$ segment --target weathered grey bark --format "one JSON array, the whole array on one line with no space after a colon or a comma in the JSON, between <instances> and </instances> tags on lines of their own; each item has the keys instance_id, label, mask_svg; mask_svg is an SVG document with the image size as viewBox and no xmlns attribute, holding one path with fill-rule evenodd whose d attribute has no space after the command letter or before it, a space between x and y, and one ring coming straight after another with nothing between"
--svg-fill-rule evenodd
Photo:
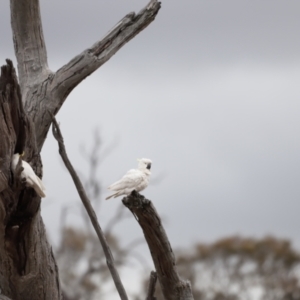
<instances>
[{"instance_id":1,"label":"weathered grey bark","mask_svg":"<svg viewBox=\"0 0 300 300\"><path fill-rule=\"evenodd\" d=\"M54 299L60 299L60 288L57 268L51 248L48 243L43 222L40 215L40 199L32 189L27 189L19 182L18 171L13 175L10 168L12 155L17 152L22 153L25 149L25 160L29 161L37 174L41 177L42 167L40 157L36 147L34 132L34 128L24 112L19 88L15 72L11 62L7 60L7 65L1 68L0 87L0 135L1 139L0 148L0 260L0 288L2 294L15 300Z\"/></svg>"},{"instance_id":2,"label":"weathered grey bark","mask_svg":"<svg viewBox=\"0 0 300 300\"><path fill-rule=\"evenodd\" d=\"M155 294L155 288L157 280L157 273L153 271L151 271L150 276L149 284L146 300L156 300L158 299L154 296Z\"/></svg>"},{"instance_id":3,"label":"weathered grey bark","mask_svg":"<svg viewBox=\"0 0 300 300\"><path fill-rule=\"evenodd\" d=\"M39 0L10 0L11 8L11 24L13 32L14 46L18 64L19 77L21 89L18 85L15 72L10 61L6 67L2 68L2 75L0 81L0 229L0 288L2 294L15 300L56 300L61 299L61 294L57 269L50 245L48 244L44 227L40 213L40 200L32 189L26 188L15 179L10 168L12 154L25 150L25 160L29 162L38 176L42 177L42 165L40 157L40 153L48 132L52 119L51 114L56 114L73 88L103 64L126 43L153 21L160 8L160 4L157 0L153 0L138 14L131 13L126 16L100 41L77 56L55 73L48 68L46 49L43 34L40 12Z\"/></svg>"},{"instance_id":4,"label":"weathered grey bark","mask_svg":"<svg viewBox=\"0 0 300 300\"><path fill-rule=\"evenodd\" d=\"M142 229L150 250L164 297L167 300L192 300L193 298L191 286L189 282L181 279L178 274L176 268L175 257L165 231L163 227L159 216L156 211L156 210L151 201L147 200L141 195L134 191L128 196L122 199L123 203L135 216Z\"/></svg>"},{"instance_id":5,"label":"weathered grey bark","mask_svg":"<svg viewBox=\"0 0 300 300\"><path fill-rule=\"evenodd\" d=\"M128 14L111 29L104 38L71 60L71 61L54 73L48 69L46 51L41 24L38 0L11 0L12 21L11 21L13 30L15 51L18 63L18 68L24 105L27 112L34 122L37 141L37 149L41 150L52 121L50 115L44 112L48 111L55 116L67 97L74 88L84 79L96 70L108 60L124 45L152 22L160 9L160 3L156 0L151 0L147 6L137 14L133 13Z\"/></svg>"},{"instance_id":6,"label":"weathered grey bark","mask_svg":"<svg viewBox=\"0 0 300 300\"><path fill-rule=\"evenodd\" d=\"M46 79L51 72L48 68L46 48L44 40L40 13L39 0L11 0L11 23L16 56L18 61L18 69L21 88L25 103L27 99L26 95L31 92L30 91L34 85L39 85L39 83Z\"/></svg>"},{"instance_id":7,"label":"weathered grey bark","mask_svg":"<svg viewBox=\"0 0 300 300\"><path fill-rule=\"evenodd\" d=\"M92 224L95 230L101 245L106 258L107 265L115 284L117 290L122 300L128 300L128 298L115 265L114 259L109 246L107 243L105 236L99 224L97 216L87 195L82 183L69 159L65 148L63 136L62 135L58 124L54 116L53 118L52 131L54 136L58 143L59 148L59 152L62 158L64 163L72 178L77 190L80 197L89 217Z\"/></svg>"}]
</instances>

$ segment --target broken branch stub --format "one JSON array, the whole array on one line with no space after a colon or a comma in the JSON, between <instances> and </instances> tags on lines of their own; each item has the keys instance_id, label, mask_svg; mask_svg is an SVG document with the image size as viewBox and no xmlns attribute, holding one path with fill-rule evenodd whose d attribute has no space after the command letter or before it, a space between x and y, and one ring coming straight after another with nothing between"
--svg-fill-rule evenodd
<instances>
[{"instance_id":1,"label":"broken branch stub","mask_svg":"<svg viewBox=\"0 0 300 300\"><path fill-rule=\"evenodd\" d=\"M169 241L159 216L154 206L150 200L145 199L145 197L134 191L128 196L122 199L122 203L132 212L142 229L150 251L153 260L164 297L167 300L192 300L193 298L191 286L189 282L181 279L178 274L176 267L175 257Z\"/></svg>"}]
</instances>

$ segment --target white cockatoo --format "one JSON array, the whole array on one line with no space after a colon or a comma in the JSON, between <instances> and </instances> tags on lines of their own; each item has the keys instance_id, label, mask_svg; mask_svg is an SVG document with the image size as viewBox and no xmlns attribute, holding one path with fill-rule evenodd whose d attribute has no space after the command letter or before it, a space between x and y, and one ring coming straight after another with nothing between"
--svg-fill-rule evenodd
<instances>
[{"instance_id":1,"label":"white cockatoo","mask_svg":"<svg viewBox=\"0 0 300 300\"><path fill-rule=\"evenodd\" d=\"M120 180L114 183L107 188L115 193L107 197L106 200L107 200L113 197L115 198L122 195L129 195L134 189L137 193L143 190L148 186L149 178L151 174L150 170L152 162L150 159L143 158L138 160L138 168L129 170Z\"/></svg>"},{"instance_id":2,"label":"white cockatoo","mask_svg":"<svg viewBox=\"0 0 300 300\"><path fill-rule=\"evenodd\" d=\"M45 192L45 188L41 180L35 173L32 168L26 161L22 160L22 166L24 170L21 173L21 179L25 179L26 181L26 186L31 187L32 187L41 198L46 197ZM19 161L20 156L23 157L24 153L20 155L17 153L13 155L12 164L12 168L14 172Z\"/></svg>"}]
</instances>

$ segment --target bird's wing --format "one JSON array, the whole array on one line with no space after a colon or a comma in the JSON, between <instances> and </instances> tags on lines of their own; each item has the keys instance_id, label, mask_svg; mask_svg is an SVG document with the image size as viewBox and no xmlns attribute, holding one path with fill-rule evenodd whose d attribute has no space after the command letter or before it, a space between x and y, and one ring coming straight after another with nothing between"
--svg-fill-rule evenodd
<instances>
[{"instance_id":1,"label":"bird's wing","mask_svg":"<svg viewBox=\"0 0 300 300\"><path fill-rule=\"evenodd\" d=\"M40 185L43 190L45 191L46 189L41 179L37 176L36 177L36 178Z\"/></svg>"},{"instance_id":2,"label":"bird's wing","mask_svg":"<svg viewBox=\"0 0 300 300\"><path fill-rule=\"evenodd\" d=\"M25 177L29 177L32 178L36 176L36 175L29 163L25 162L27 161L22 161L22 166L24 170L23 169L22 173Z\"/></svg>"},{"instance_id":3,"label":"bird's wing","mask_svg":"<svg viewBox=\"0 0 300 300\"><path fill-rule=\"evenodd\" d=\"M36 193L41 197L45 197L46 196L44 192L45 189L43 184L42 184L40 179L35 173L32 168L27 162L23 161L22 160L22 165L24 169L22 173L25 178L26 178L26 182L35 189Z\"/></svg>"},{"instance_id":4,"label":"bird's wing","mask_svg":"<svg viewBox=\"0 0 300 300\"><path fill-rule=\"evenodd\" d=\"M35 178L33 177L31 177L27 178L27 181L31 187L35 190L38 195L42 198L46 197L45 192L45 191L40 185L39 181L36 179L38 178L35 174Z\"/></svg>"},{"instance_id":5,"label":"bird's wing","mask_svg":"<svg viewBox=\"0 0 300 300\"><path fill-rule=\"evenodd\" d=\"M127 188L127 189L134 188L140 184L143 180L143 176L141 172L138 170L130 170L118 181L109 186L108 189L116 191L121 190Z\"/></svg>"}]
</instances>

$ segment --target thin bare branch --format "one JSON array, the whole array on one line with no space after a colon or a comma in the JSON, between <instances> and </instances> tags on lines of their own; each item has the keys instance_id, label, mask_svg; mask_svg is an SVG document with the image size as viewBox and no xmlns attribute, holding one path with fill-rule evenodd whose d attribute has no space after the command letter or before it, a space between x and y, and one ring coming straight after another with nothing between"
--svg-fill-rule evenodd
<instances>
[{"instance_id":1,"label":"thin bare branch","mask_svg":"<svg viewBox=\"0 0 300 300\"><path fill-rule=\"evenodd\" d=\"M149 247L156 270L163 294L166 300L192 300L193 298L190 282L181 280L177 272L174 253L173 252L169 241L165 231L162 225L161 220L155 208L151 202L135 191L134 191L128 196L123 198L123 203L133 214L143 230L144 235Z\"/></svg>"},{"instance_id":2,"label":"thin bare branch","mask_svg":"<svg viewBox=\"0 0 300 300\"><path fill-rule=\"evenodd\" d=\"M124 45L150 24L155 18L161 6L160 2L156 0L151 0L146 7L137 14L133 12L128 14L113 27L102 40L97 42L91 47L74 58L67 64L57 71L53 79L53 84L58 87L57 90L58 94L67 96L73 88L107 61ZM61 98L57 98L57 100L61 100Z\"/></svg>"},{"instance_id":3,"label":"thin bare branch","mask_svg":"<svg viewBox=\"0 0 300 300\"><path fill-rule=\"evenodd\" d=\"M54 136L58 143L59 147L59 152L71 176L84 206L89 216L103 249L106 259L107 265L110 271L116 287L120 296L121 300L128 300L127 295L122 283L115 265L113 256L104 236L103 232L99 224L97 217L89 199L80 180L67 155L62 134L61 133L59 126L54 116L53 116L52 131Z\"/></svg>"},{"instance_id":4,"label":"thin bare branch","mask_svg":"<svg viewBox=\"0 0 300 300\"><path fill-rule=\"evenodd\" d=\"M40 80L43 73L48 76L50 72L48 69L47 56L42 27L40 11L39 0L10 0L11 8L11 21L15 52L17 58L20 84L23 94L25 93L24 88L30 83L27 81L33 81Z\"/></svg>"},{"instance_id":5,"label":"thin bare branch","mask_svg":"<svg viewBox=\"0 0 300 300\"><path fill-rule=\"evenodd\" d=\"M153 271L151 271L150 276L149 285L148 289L147 296L146 300L155 300L158 299L154 296L155 292L155 288L157 280L157 273Z\"/></svg>"}]
</instances>

